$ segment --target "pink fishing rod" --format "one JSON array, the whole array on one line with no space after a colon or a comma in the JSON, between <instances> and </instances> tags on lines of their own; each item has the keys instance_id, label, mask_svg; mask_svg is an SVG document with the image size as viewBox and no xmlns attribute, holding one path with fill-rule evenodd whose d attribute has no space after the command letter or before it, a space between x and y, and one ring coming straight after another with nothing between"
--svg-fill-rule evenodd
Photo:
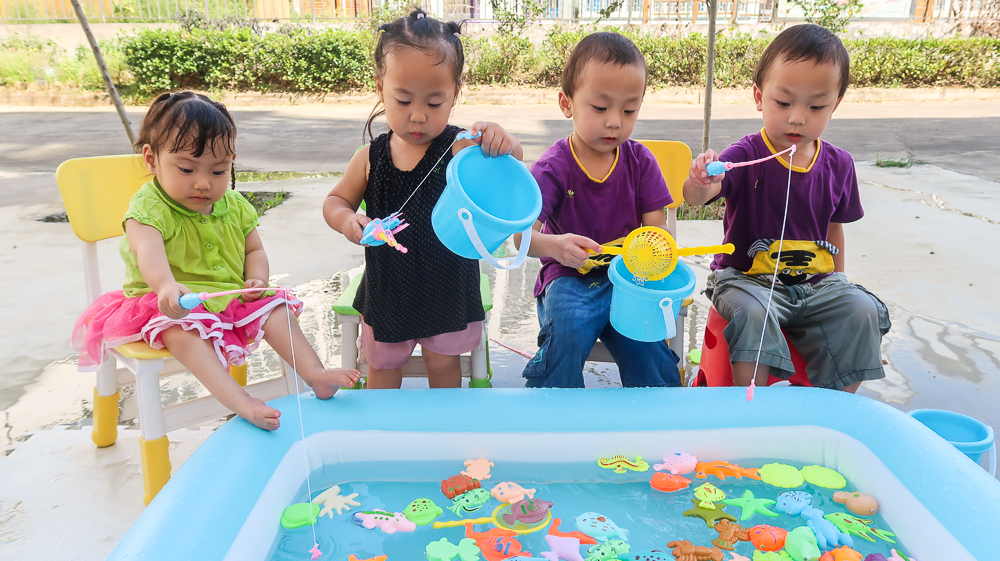
<instances>
[{"instance_id":1,"label":"pink fishing rod","mask_svg":"<svg viewBox=\"0 0 1000 561\"><path fill-rule=\"evenodd\" d=\"M751 161L741 162L732 162L714 161L709 163L706 167L706 171L710 177L717 176L734 168L748 166L761 163L786 153L794 151L795 146L794 144L787 149L767 157Z\"/></svg>"},{"instance_id":2,"label":"pink fishing rod","mask_svg":"<svg viewBox=\"0 0 1000 561\"><path fill-rule=\"evenodd\" d=\"M286 296L290 294L290 289L275 287L258 288L241 289L211 293L205 292L183 294L179 299L180 305L184 308L189 310L194 308L203 302L213 297L236 294L240 294L259 291L267 291L284 292Z\"/></svg>"}]
</instances>

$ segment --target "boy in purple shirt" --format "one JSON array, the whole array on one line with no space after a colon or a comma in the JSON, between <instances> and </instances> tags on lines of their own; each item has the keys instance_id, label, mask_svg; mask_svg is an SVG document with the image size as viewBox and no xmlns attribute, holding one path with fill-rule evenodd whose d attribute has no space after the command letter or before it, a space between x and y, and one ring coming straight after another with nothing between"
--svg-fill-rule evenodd
<instances>
[{"instance_id":1,"label":"boy in purple shirt","mask_svg":"<svg viewBox=\"0 0 1000 561\"><path fill-rule=\"evenodd\" d=\"M539 351L522 372L528 387L584 387L583 363L599 337L617 362L624 387L679 385L678 358L665 341L651 343L634 341L618 333L609 322L612 287L606 271L612 256L600 253L602 244L621 244L622 238L639 226L667 227L664 207L673 201L653 154L641 144L630 139L645 92L647 73L644 58L633 42L619 34L603 32L587 36L575 47L564 68L558 102L565 117L573 119L574 131L569 138L557 141L530 169L541 189L544 206L534 228L529 255L541 258L542 265L534 291L541 330L538 337Z\"/></svg>"},{"instance_id":2,"label":"boy in purple shirt","mask_svg":"<svg viewBox=\"0 0 1000 561\"><path fill-rule=\"evenodd\" d=\"M880 339L891 327L886 306L866 289L848 282L844 270L844 223L857 221L863 214L853 160L849 154L819 138L845 93L849 79L849 57L841 41L831 31L811 23L787 28L766 49L755 69L753 91L757 109L763 113L764 129L731 145L718 157L710 150L696 158L683 188L686 202L698 206L722 197L727 201L724 222L725 240L737 247L732 255L716 255L706 291L718 312L730 322L725 331L736 385L765 384L769 374L788 379L794 372L782 328L806 361L809 380L815 386L855 392L863 381L884 378L880 352ZM712 161L742 162L763 158L794 146L796 150L790 161L786 155L709 178L705 167Z\"/></svg>"}]
</instances>

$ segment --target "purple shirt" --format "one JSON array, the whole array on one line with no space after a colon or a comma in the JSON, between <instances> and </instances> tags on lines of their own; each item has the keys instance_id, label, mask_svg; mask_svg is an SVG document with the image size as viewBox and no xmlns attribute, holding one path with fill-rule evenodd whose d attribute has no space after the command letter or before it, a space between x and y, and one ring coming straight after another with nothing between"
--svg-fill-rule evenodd
<instances>
[{"instance_id":1,"label":"purple shirt","mask_svg":"<svg viewBox=\"0 0 1000 561\"><path fill-rule=\"evenodd\" d=\"M545 223L541 232L555 235L570 233L585 236L599 243L606 243L628 235L631 231L641 226L642 214L664 208L672 199L657 161L650 151L639 142L628 140L619 147L618 160L607 178L602 183L592 179L577 162L567 138L555 142L532 166L530 170L540 187L543 203L539 221ZM563 276L584 276L575 269L563 266L553 258L543 257L534 293L537 298L549 282Z\"/></svg>"},{"instance_id":2,"label":"purple shirt","mask_svg":"<svg viewBox=\"0 0 1000 561\"><path fill-rule=\"evenodd\" d=\"M848 223L860 219L863 215L854 163L849 153L821 140L816 156L808 168L793 166L790 197L780 266L777 267L779 280L786 284L818 279L833 271L832 255L840 251L827 242L830 223ZM733 255L717 254L712 264L713 269L732 267L749 274L773 274L776 269L774 261L781 231L789 172L786 163L776 158L759 164L732 169L726 173L719 196L727 200L724 218L725 241L736 245ZM767 157L775 153L761 132L744 137L721 153L720 161L741 162Z\"/></svg>"}]
</instances>

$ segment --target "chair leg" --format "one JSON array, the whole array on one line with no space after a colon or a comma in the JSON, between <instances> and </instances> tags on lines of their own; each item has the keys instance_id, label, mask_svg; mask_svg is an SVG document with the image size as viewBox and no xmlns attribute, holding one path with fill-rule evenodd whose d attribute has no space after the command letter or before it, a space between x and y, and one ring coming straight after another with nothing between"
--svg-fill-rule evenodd
<instances>
[{"instance_id":1,"label":"chair leg","mask_svg":"<svg viewBox=\"0 0 1000 561\"><path fill-rule=\"evenodd\" d=\"M248 370L247 363L243 363L245 364L237 366L235 365L229 365L229 372L231 376L236 381L242 386L246 387L247 383Z\"/></svg>"},{"instance_id":2,"label":"chair leg","mask_svg":"<svg viewBox=\"0 0 1000 561\"><path fill-rule=\"evenodd\" d=\"M471 377L469 383L469 388L490 388L490 383L488 373L489 366L487 352L487 344L488 339L487 335L485 322L484 322L479 346L471 352Z\"/></svg>"},{"instance_id":3,"label":"chair leg","mask_svg":"<svg viewBox=\"0 0 1000 561\"><path fill-rule=\"evenodd\" d=\"M114 357L108 354L104 358L97 373L94 394L92 440L99 447L105 447L114 444L117 438L117 429L119 397L116 376L117 363Z\"/></svg>"},{"instance_id":4,"label":"chair leg","mask_svg":"<svg viewBox=\"0 0 1000 561\"><path fill-rule=\"evenodd\" d=\"M165 427L159 389L159 374L163 367L163 360L139 360L135 372L137 398L139 411L140 435L140 452L144 489L144 502L147 506L171 476L171 466L169 458L169 441L165 434Z\"/></svg>"},{"instance_id":5,"label":"chair leg","mask_svg":"<svg viewBox=\"0 0 1000 561\"><path fill-rule=\"evenodd\" d=\"M358 355L357 342L359 334L360 320L359 316L347 316L337 313L337 319L341 326L342 334L341 338L342 358L341 368L348 369L357 369L358 363Z\"/></svg>"}]
</instances>

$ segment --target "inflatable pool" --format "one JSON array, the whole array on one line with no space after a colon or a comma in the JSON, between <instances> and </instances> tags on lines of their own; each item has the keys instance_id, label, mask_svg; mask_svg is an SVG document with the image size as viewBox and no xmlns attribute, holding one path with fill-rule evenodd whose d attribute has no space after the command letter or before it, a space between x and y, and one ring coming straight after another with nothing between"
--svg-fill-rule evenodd
<instances>
[{"instance_id":1,"label":"inflatable pool","mask_svg":"<svg viewBox=\"0 0 1000 561\"><path fill-rule=\"evenodd\" d=\"M220 559L247 561L272 559L284 532L278 522L286 506L307 501L306 476L309 472L313 495L323 488L352 481L434 479L423 475L420 467L446 461L461 466L466 459L485 457L499 465L587 463L618 454L658 460L678 451L707 459L769 458L802 465L815 464L835 469L857 488L879 499L879 514L911 556L921 561L999 559L1000 549L994 537L1000 516L1000 483L921 423L880 402L844 393L808 388L760 388L753 402L745 402L745 391L737 388L610 389L563 390L434 390L342 391L329 402L302 396L302 421L307 437L301 440L295 395L270 402L282 412L282 429L268 434L236 418L222 426L189 458L157 496L108 558L114 560ZM389 557L389 561L425 559L423 549ZM349 551L329 552L320 559L345 560ZM420 529L428 543L439 538L428 525ZM320 545L336 542L338 536L322 536ZM563 530L572 530L572 520L565 520Z\"/></svg>"}]
</instances>

